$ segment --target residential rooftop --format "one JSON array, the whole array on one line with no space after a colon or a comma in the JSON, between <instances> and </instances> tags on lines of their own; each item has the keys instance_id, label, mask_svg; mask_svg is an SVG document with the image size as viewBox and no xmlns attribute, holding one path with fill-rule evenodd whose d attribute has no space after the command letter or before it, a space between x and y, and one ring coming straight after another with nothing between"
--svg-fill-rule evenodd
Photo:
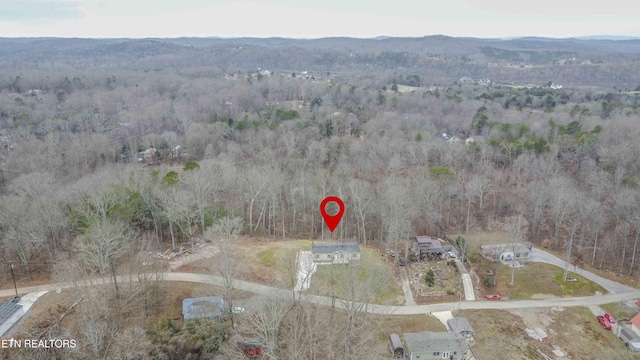
<instances>
[{"instance_id":1,"label":"residential rooftop","mask_svg":"<svg viewBox=\"0 0 640 360\"><path fill-rule=\"evenodd\" d=\"M327 254L337 252L339 251L352 253L353 252L360 252L359 244L355 243L312 243L312 254Z\"/></svg>"},{"instance_id":2,"label":"residential rooftop","mask_svg":"<svg viewBox=\"0 0 640 360\"><path fill-rule=\"evenodd\" d=\"M188 298L183 300L183 304L182 313L185 321L190 320L204 318L210 318L221 317L223 313L224 300L222 296L210 296L208 297Z\"/></svg>"},{"instance_id":3,"label":"residential rooftop","mask_svg":"<svg viewBox=\"0 0 640 360\"><path fill-rule=\"evenodd\" d=\"M405 352L412 352L425 353L451 351L463 351L469 348L468 347L465 337L458 333L448 332L436 332L424 331L426 332L414 333L405 333L404 336L406 348L405 347Z\"/></svg>"}]
</instances>

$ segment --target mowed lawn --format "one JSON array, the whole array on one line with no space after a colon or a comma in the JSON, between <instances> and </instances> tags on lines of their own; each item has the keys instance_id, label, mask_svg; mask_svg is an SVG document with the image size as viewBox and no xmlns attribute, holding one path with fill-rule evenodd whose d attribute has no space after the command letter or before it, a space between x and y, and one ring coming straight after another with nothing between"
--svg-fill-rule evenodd
<instances>
[{"instance_id":1,"label":"mowed lawn","mask_svg":"<svg viewBox=\"0 0 640 360\"><path fill-rule=\"evenodd\" d=\"M355 300L360 301L364 299L367 293L371 295L370 302L381 304L395 305L404 303L404 299L401 285L394 275L392 267L384 261L376 251L372 249L361 247L361 259L358 263L349 265L343 264L334 264L318 265L316 271L312 277L309 292L317 295L332 296L343 299L355 296ZM353 293L352 289L357 289Z\"/></svg>"},{"instance_id":2,"label":"mowed lawn","mask_svg":"<svg viewBox=\"0 0 640 360\"><path fill-rule=\"evenodd\" d=\"M528 263L523 267L515 270L515 279L512 287L511 282L512 268L506 265L500 264L498 268L497 277L497 285L495 289L503 298L515 300L550 297L577 296L586 296L595 295L597 291L603 294L608 292L599 285L575 273L569 272L568 276L577 280L572 282L563 282L563 269L553 265L542 263Z\"/></svg>"}]
</instances>

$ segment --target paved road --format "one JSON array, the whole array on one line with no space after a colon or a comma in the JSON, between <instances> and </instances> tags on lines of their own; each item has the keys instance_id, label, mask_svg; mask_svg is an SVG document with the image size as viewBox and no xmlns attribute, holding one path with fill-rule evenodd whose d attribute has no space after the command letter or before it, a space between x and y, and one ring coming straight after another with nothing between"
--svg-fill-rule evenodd
<instances>
[{"instance_id":1,"label":"paved road","mask_svg":"<svg viewBox=\"0 0 640 360\"><path fill-rule=\"evenodd\" d=\"M638 289L635 289L604 278L593 273L580 268L573 268L575 267L569 263L568 269L582 276L599 284L609 292L612 293L622 293L638 291ZM531 261L547 263L564 268L566 263L567 262L549 253L533 247L531 254Z\"/></svg>"},{"instance_id":2,"label":"paved road","mask_svg":"<svg viewBox=\"0 0 640 360\"><path fill-rule=\"evenodd\" d=\"M371 313L386 314L409 315L420 314L461 309L505 309L565 307L599 305L636 299L640 297L640 290L631 292L582 297L556 298L536 300L502 301L465 301L427 305L403 306L392 306L372 304L367 305L367 311ZM282 289L260 284L237 280L233 282L237 289L263 295L293 299L293 292L289 289ZM165 281L192 282L223 286L223 280L219 276L189 273L163 273L158 276ZM17 288L20 294L42 291L48 291L73 287L73 283L59 283ZM334 302L328 297L306 294L302 296L302 300L330 306ZM14 289L0 290L0 297L13 296ZM346 308L347 302L337 299L334 304L339 308ZM118 276L119 281L124 282L130 279L125 276ZM134 276L133 281L138 281Z\"/></svg>"}]
</instances>

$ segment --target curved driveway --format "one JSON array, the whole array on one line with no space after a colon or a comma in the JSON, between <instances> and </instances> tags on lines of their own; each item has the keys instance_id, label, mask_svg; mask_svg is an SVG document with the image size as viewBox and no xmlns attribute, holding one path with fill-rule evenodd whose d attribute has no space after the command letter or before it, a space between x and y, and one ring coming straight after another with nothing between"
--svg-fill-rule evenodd
<instances>
[{"instance_id":1,"label":"curved driveway","mask_svg":"<svg viewBox=\"0 0 640 360\"><path fill-rule=\"evenodd\" d=\"M621 293L634 292L638 290L604 278L593 273L580 268L575 268L571 263L567 266L569 270L599 284L609 292L612 293ZM563 268L567 262L551 254L541 250L533 248L531 252L531 256L530 260L534 262L541 262L551 264Z\"/></svg>"}]
</instances>

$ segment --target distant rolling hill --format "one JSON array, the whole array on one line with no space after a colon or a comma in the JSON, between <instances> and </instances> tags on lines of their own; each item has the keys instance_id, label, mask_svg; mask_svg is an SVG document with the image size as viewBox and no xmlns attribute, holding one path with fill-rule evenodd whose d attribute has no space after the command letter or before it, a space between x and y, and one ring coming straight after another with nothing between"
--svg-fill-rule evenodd
<instances>
[{"instance_id":1,"label":"distant rolling hill","mask_svg":"<svg viewBox=\"0 0 640 360\"><path fill-rule=\"evenodd\" d=\"M27 38L0 38L0 69L66 69L116 68L142 70L179 69L191 67L215 67L221 69L270 69L322 71L390 71L444 79L458 79L462 77L502 79L506 81L553 81L565 83L640 83L640 72L637 61L640 57L640 39L612 39L605 36L601 37L556 39L531 37L504 39L460 38L437 35L407 38L381 36L367 39L342 37L313 39L269 38L157 38L135 39Z\"/></svg>"}]
</instances>

